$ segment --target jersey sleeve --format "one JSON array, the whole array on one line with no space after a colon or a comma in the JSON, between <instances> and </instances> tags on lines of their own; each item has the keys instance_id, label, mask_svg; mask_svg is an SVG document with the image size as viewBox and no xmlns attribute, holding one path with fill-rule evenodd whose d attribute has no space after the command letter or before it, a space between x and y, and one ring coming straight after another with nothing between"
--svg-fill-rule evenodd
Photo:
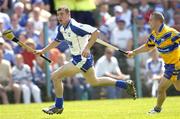
<instances>
[{"instance_id":1,"label":"jersey sleeve","mask_svg":"<svg viewBox=\"0 0 180 119\"><path fill-rule=\"evenodd\" d=\"M172 39L171 37L172 42L178 43L179 45L180 41L180 33L174 29L173 28L172 35Z\"/></svg>"},{"instance_id":2,"label":"jersey sleeve","mask_svg":"<svg viewBox=\"0 0 180 119\"><path fill-rule=\"evenodd\" d=\"M80 26L80 30L81 29L89 33L90 34L96 31L98 29L96 28L86 24L81 24Z\"/></svg>"},{"instance_id":3,"label":"jersey sleeve","mask_svg":"<svg viewBox=\"0 0 180 119\"><path fill-rule=\"evenodd\" d=\"M76 35L77 33L77 35L82 37L86 35L90 35L98 29L96 28L86 24L74 23L76 24L71 24L71 29Z\"/></svg>"},{"instance_id":4,"label":"jersey sleeve","mask_svg":"<svg viewBox=\"0 0 180 119\"><path fill-rule=\"evenodd\" d=\"M155 45L154 40L153 42L154 37L151 33L148 37L148 39L145 44L146 46L150 47L154 47Z\"/></svg>"},{"instance_id":5,"label":"jersey sleeve","mask_svg":"<svg viewBox=\"0 0 180 119\"><path fill-rule=\"evenodd\" d=\"M57 28L58 32L56 36L55 41L60 42L63 40L65 40L63 35L60 31L60 26L58 26L58 30Z\"/></svg>"}]
</instances>

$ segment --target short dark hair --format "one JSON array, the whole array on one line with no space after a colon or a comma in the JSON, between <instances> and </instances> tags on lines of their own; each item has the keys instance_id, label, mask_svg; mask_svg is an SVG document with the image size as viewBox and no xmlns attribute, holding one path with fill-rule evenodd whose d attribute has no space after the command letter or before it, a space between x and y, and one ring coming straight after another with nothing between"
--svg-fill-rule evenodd
<instances>
[{"instance_id":1,"label":"short dark hair","mask_svg":"<svg viewBox=\"0 0 180 119\"><path fill-rule=\"evenodd\" d=\"M152 14L155 19L160 20L163 24L164 20L164 17L162 13L160 12L153 12Z\"/></svg>"},{"instance_id":2,"label":"short dark hair","mask_svg":"<svg viewBox=\"0 0 180 119\"><path fill-rule=\"evenodd\" d=\"M58 8L57 11L59 11L63 10L67 13L70 13L70 9L66 6L62 6Z\"/></svg>"}]
</instances>

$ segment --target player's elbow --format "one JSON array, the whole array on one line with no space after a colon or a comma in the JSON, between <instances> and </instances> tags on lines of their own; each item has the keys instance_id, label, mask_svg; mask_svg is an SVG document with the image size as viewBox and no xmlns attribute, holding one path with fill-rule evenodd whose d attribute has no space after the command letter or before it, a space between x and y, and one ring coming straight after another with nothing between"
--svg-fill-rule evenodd
<instances>
[{"instance_id":1,"label":"player's elbow","mask_svg":"<svg viewBox=\"0 0 180 119\"><path fill-rule=\"evenodd\" d=\"M98 31L97 29L96 31L99 36L100 32L99 29Z\"/></svg>"},{"instance_id":2,"label":"player's elbow","mask_svg":"<svg viewBox=\"0 0 180 119\"><path fill-rule=\"evenodd\" d=\"M100 35L100 31L98 30L96 30L97 34L98 37Z\"/></svg>"},{"instance_id":3,"label":"player's elbow","mask_svg":"<svg viewBox=\"0 0 180 119\"><path fill-rule=\"evenodd\" d=\"M94 35L98 37L100 33L99 29L98 31L97 29L95 32L94 31L92 35Z\"/></svg>"}]
</instances>

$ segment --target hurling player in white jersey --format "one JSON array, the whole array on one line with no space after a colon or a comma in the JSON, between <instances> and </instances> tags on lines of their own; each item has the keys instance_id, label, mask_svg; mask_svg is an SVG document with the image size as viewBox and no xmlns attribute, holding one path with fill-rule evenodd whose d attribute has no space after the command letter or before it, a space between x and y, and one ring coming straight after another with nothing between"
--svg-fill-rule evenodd
<instances>
[{"instance_id":1,"label":"hurling player in white jersey","mask_svg":"<svg viewBox=\"0 0 180 119\"><path fill-rule=\"evenodd\" d=\"M66 6L61 6L57 11L57 17L58 21L60 24L58 27L58 31L56 39L52 42L46 47L41 50L37 50L35 53L38 55L43 54L47 52L51 49L58 46L62 40L66 40L68 42L72 56L72 61L62 66L54 72L52 74L51 79L52 79L55 90L55 94L56 98L55 100L55 104L51 106L48 108L44 108L42 111L48 114L61 114L64 108L63 105L63 88L62 79L65 77L73 76L74 75L81 72L85 78L87 82L94 86L102 86L106 85L109 86L113 86L113 85L120 88L126 89L127 93L135 98L136 98L136 93L135 89L134 84L131 80L123 81L125 80L116 80L109 77L96 77L94 70L93 63L93 57L90 52L90 49L96 41L97 38L99 34L99 31L95 28L89 25L83 24L77 22L73 19L71 18L70 11Z\"/></svg>"}]
</instances>

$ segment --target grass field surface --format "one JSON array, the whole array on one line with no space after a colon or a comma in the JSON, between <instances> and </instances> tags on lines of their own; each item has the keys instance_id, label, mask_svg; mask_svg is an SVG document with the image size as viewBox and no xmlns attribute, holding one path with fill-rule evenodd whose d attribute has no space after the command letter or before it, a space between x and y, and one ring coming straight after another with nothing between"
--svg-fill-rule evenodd
<instances>
[{"instance_id":1,"label":"grass field surface","mask_svg":"<svg viewBox=\"0 0 180 119\"><path fill-rule=\"evenodd\" d=\"M168 97L165 102L163 107L163 111L160 114L152 115L147 114L147 110L148 112L154 105L157 99L153 98L144 98L135 100L129 99L107 100L82 101L74 101L66 102L64 103L65 108L63 114L59 115L55 114L56 115L49 115L45 114L40 110L43 108L49 106L54 103L29 104L25 105L23 104L13 105L0 105L0 119L180 119L180 97Z\"/></svg>"}]
</instances>

